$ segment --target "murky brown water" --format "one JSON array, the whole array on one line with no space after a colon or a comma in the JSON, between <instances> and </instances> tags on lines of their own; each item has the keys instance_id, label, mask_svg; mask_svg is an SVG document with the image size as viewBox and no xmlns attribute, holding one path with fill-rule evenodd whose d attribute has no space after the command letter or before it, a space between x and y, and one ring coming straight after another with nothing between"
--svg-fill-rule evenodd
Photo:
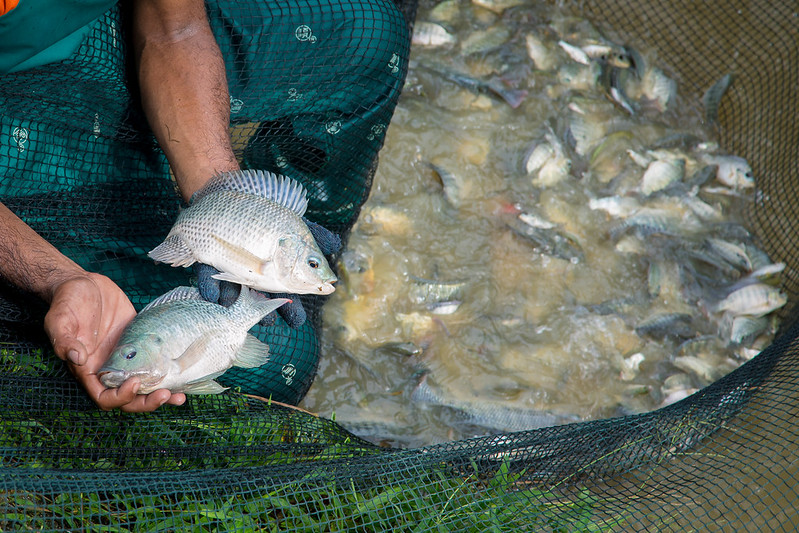
<instances>
[{"instance_id":1,"label":"murky brown water","mask_svg":"<svg viewBox=\"0 0 799 533\"><path fill-rule=\"evenodd\" d=\"M610 95L606 59L571 54L557 41L585 47L605 42L587 22L565 18L550 7L521 5L494 11L463 1L419 11L417 21L438 23L452 35L451 44L414 44L408 81L388 134L371 194L339 266L343 278L324 312L323 356L318 376L302 407L334 419L357 433L391 445L414 446L503 430L512 430L647 411L690 394L738 366L769 341L774 324L761 322L762 331L739 342L730 342L732 316L754 319L755 311L722 312L716 308L738 283L764 262L748 233L735 223L753 189L714 177L697 181L714 154L712 134L702 126L702 105L681 100L678 79L672 87L655 50L636 50L648 66L636 78L626 64L613 72L622 97ZM652 161L682 161L678 177L646 177Z\"/></svg>"}]
</instances>

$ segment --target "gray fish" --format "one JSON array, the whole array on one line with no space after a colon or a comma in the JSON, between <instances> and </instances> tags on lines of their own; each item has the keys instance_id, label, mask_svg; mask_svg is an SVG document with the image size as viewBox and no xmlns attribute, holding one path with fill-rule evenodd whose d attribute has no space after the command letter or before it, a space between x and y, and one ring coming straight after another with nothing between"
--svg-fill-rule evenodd
<instances>
[{"instance_id":1,"label":"gray fish","mask_svg":"<svg viewBox=\"0 0 799 533\"><path fill-rule=\"evenodd\" d=\"M747 316L743 315L732 318L729 330L729 339L731 343L749 345L757 336L766 331L770 323L769 318L764 316L758 317Z\"/></svg>"},{"instance_id":2,"label":"gray fish","mask_svg":"<svg viewBox=\"0 0 799 533\"><path fill-rule=\"evenodd\" d=\"M647 335L653 337L663 337L667 335L674 335L682 337L689 337L694 333L694 329L688 325L692 319L691 314L681 313L666 313L657 313L640 322L635 328L636 333L642 336Z\"/></svg>"},{"instance_id":3,"label":"gray fish","mask_svg":"<svg viewBox=\"0 0 799 533\"><path fill-rule=\"evenodd\" d=\"M744 271L751 271L752 265L744 247L739 244L721 239L712 237L705 238L705 245L710 252L716 255L728 263L735 268Z\"/></svg>"},{"instance_id":4,"label":"gray fish","mask_svg":"<svg viewBox=\"0 0 799 533\"><path fill-rule=\"evenodd\" d=\"M428 279L410 275L412 283L408 292L409 296L417 303L432 306L461 299L463 290L466 286L467 282L463 280L451 280L447 281Z\"/></svg>"},{"instance_id":5,"label":"gray fish","mask_svg":"<svg viewBox=\"0 0 799 533\"><path fill-rule=\"evenodd\" d=\"M657 234L675 236L682 234L684 230L680 225L681 222L672 214L664 210L644 207L640 209L630 216L611 225L609 233L612 239L617 239L631 228L642 238L646 238Z\"/></svg>"},{"instance_id":6,"label":"gray fish","mask_svg":"<svg viewBox=\"0 0 799 533\"><path fill-rule=\"evenodd\" d=\"M684 181L689 188L694 187L700 187L706 184L709 180L717 175L718 171L718 165L706 165L695 172Z\"/></svg>"},{"instance_id":7,"label":"gray fish","mask_svg":"<svg viewBox=\"0 0 799 533\"><path fill-rule=\"evenodd\" d=\"M107 387L117 387L132 376L141 379L139 394L145 394L161 388L193 394L216 394L226 389L213 380L232 366L251 368L261 366L268 361L268 346L246 332L265 316L290 300L283 298L267 299L243 287L237 300L229 308L203 300L196 288L178 287L153 301L143 309L126 328L109 359L98 373L99 380Z\"/></svg>"},{"instance_id":8,"label":"gray fish","mask_svg":"<svg viewBox=\"0 0 799 533\"><path fill-rule=\"evenodd\" d=\"M188 266L196 262L209 264L221 272L213 278L234 282L263 291L298 294L331 294L335 289L333 285L337 280L302 217L307 207L307 200L304 188L292 179L268 172L249 170L240 172L222 174L213 179L202 189L193 195L189 207L181 212L166 239L148 254L154 260L177 266Z\"/></svg>"},{"instance_id":9,"label":"gray fish","mask_svg":"<svg viewBox=\"0 0 799 533\"><path fill-rule=\"evenodd\" d=\"M444 398L432 390L426 381L422 381L412 392L411 397L413 401L451 408L459 413L459 423L467 425L472 425L500 431L521 431L564 424L577 421L576 417L561 415L530 409L518 408L504 405L498 402L478 401L462 401Z\"/></svg>"},{"instance_id":10,"label":"gray fish","mask_svg":"<svg viewBox=\"0 0 799 533\"><path fill-rule=\"evenodd\" d=\"M730 72L721 78L703 94L702 100L705 111L705 117L707 122L711 124L718 122L718 112L721 99L733 81L734 77Z\"/></svg>"},{"instance_id":11,"label":"gray fish","mask_svg":"<svg viewBox=\"0 0 799 533\"><path fill-rule=\"evenodd\" d=\"M583 260L584 254L576 239L568 234L559 232L555 228L550 229L538 227L527 222L527 220L521 215L518 217L510 220L506 225L512 232L524 238L534 244L535 248L542 253L568 261L575 263Z\"/></svg>"},{"instance_id":12,"label":"gray fish","mask_svg":"<svg viewBox=\"0 0 799 533\"><path fill-rule=\"evenodd\" d=\"M503 100L514 109L520 106L528 94L527 89L514 89L506 85L502 78L495 75L485 79L479 79L463 73L452 70L442 66L431 67L417 63L414 68L436 74L460 86L469 90L486 94L491 96L498 97Z\"/></svg>"}]
</instances>

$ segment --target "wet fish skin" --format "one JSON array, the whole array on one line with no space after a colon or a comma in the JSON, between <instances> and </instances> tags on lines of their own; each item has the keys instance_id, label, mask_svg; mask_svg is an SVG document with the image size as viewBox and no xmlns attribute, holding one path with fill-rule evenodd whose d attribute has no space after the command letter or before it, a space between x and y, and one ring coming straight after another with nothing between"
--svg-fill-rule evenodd
<instances>
[{"instance_id":1,"label":"wet fish skin","mask_svg":"<svg viewBox=\"0 0 799 533\"><path fill-rule=\"evenodd\" d=\"M519 107L529 93L526 89L515 89L508 87L502 79L498 76L492 76L487 79L479 79L471 76L443 66L429 66L418 63L414 65L415 69L429 72L442 77L464 88L472 91L484 93L499 98L503 100L514 109Z\"/></svg>"},{"instance_id":2,"label":"wet fish skin","mask_svg":"<svg viewBox=\"0 0 799 533\"><path fill-rule=\"evenodd\" d=\"M705 111L705 119L710 124L718 123L718 112L721 99L735 78L732 73L728 73L723 76L703 94L702 100Z\"/></svg>"},{"instance_id":3,"label":"wet fish skin","mask_svg":"<svg viewBox=\"0 0 799 533\"><path fill-rule=\"evenodd\" d=\"M147 254L154 260L177 266L189 266L197 262L210 265L221 272L213 278L229 281L267 292L299 294L331 294L337 279L303 219L307 201L304 188L292 179L268 172L251 170L222 174L213 179L192 197L190 206L179 214L165 241Z\"/></svg>"},{"instance_id":4,"label":"wet fish skin","mask_svg":"<svg viewBox=\"0 0 799 533\"><path fill-rule=\"evenodd\" d=\"M574 263L581 262L584 258L584 254L575 238L554 229L545 229L531 225L525 221L522 217L518 217L507 222L506 225L513 233L533 243L537 250L545 254Z\"/></svg>"},{"instance_id":5,"label":"wet fish skin","mask_svg":"<svg viewBox=\"0 0 799 533\"><path fill-rule=\"evenodd\" d=\"M662 337L668 335L674 335L682 337L689 337L694 334L694 329L688 325L692 319L691 315L684 313L666 313L658 313L647 318L636 325L635 330L638 335L646 335L654 337Z\"/></svg>"},{"instance_id":6,"label":"wet fish skin","mask_svg":"<svg viewBox=\"0 0 799 533\"><path fill-rule=\"evenodd\" d=\"M778 288L762 283L754 283L736 290L731 293L725 298L716 304L714 308L714 312L721 312L728 311L736 316L745 315L756 317L762 316L781 307L787 303L787 296Z\"/></svg>"},{"instance_id":7,"label":"wet fish skin","mask_svg":"<svg viewBox=\"0 0 799 533\"><path fill-rule=\"evenodd\" d=\"M477 401L463 401L455 399L447 399L438 394L428 385L426 381L422 381L412 392L411 399L416 402L446 407L460 412L460 422L465 425L471 425L501 431L521 431L564 424L577 421L577 417L554 414L542 411L512 407L497 402Z\"/></svg>"},{"instance_id":8,"label":"wet fish skin","mask_svg":"<svg viewBox=\"0 0 799 533\"><path fill-rule=\"evenodd\" d=\"M707 165L717 165L718 169L716 175L716 179L721 183L735 190L751 188L755 186L755 179L751 167L745 159L738 156L705 154L702 159Z\"/></svg>"},{"instance_id":9,"label":"wet fish skin","mask_svg":"<svg viewBox=\"0 0 799 533\"><path fill-rule=\"evenodd\" d=\"M441 25L433 22L417 21L414 25L412 40L413 45L433 47L449 45L456 43L456 38Z\"/></svg>"},{"instance_id":10,"label":"wet fish skin","mask_svg":"<svg viewBox=\"0 0 799 533\"><path fill-rule=\"evenodd\" d=\"M99 380L107 387L117 387L132 376L141 379L140 395L162 388L192 394L216 394L226 389L213 380L233 365L245 368L261 366L268 361L268 346L246 332L265 316L290 300L284 298L266 299L244 287L235 303L228 307L205 301L197 289L190 287L178 287L158 298L145 307L126 328L108 360L98 373Z\"/></svg>"}]
</instances>

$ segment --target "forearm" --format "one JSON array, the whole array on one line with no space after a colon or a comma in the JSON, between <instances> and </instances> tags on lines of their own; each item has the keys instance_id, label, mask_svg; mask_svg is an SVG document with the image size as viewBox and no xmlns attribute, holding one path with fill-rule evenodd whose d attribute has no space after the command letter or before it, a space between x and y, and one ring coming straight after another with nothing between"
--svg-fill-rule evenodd
<instances>
[{"instance_id":1,"label":"forearm","mask_svg":"<svg viewBox=\"0 0 799 533\"><path fill-rule=\"evenodd\" d=\"M52 299L55 288L66 280L88 275L83 269L60 252L31 228L4 205L0 203L0 277L25 290L35 293L49 303Z\"/></svg>"},{"instance_id":2,"label":"forearm","mask_svg":"<svg viewBox=\"0 0 799 533\"><path fill-rule=\"evenodd\" d=\"M203 0L137 0L134 4L134 56L136 60L143 107L151 127L160 145L166 154L185 201L211 177L220 172L235 170L239 168L231 146L229 131L229 99L223 58L209 26Z\"/></svg>"}]
</instances>

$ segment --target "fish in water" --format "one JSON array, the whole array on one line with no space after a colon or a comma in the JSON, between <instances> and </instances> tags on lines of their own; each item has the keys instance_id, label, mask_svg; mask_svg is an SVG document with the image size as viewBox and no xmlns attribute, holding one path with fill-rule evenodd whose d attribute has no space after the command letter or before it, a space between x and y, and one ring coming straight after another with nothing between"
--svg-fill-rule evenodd
<instances>
[{"instance_id":1,"label":"fish in water","mask_svg":"<svg viewBox=\"0 0 799 533\"><path fill-rule=\"evenodd\" d=\"M508 86L501 76L494 75L487 79L479 79L466 74L441 65L433 65L429 66L418 63L413 63L412 66L416 71L425 71L444 78L454 83L459 86L475 92L479 92L499 98L503 100L514 109L520 106L528 94L527 89L515 89Z\"/></svg>"},{"instance_id":2,"label":"fish in water","mask_svg":"<svg viewBox=\"0 0 799 533\"><path fill-rule=\"evenodd\" d=\"M413 390L411 396L412 401L449 408L457 411L459 422L465 426L477 426L488 429L502 432L527 430L553 426L574 422L578 420L577 416L555 414L547 412L510 406L497 402L478 400L473 401L444 398L434 391L424 378Z\"/></svg>"},{"instance_id":3,"label":"fish in water","mask_svg":"<svg viewBox=\"0 0 799 533\"><path fill-rule=\"evenodd\" d=\"M229 308L203 300L197 289L190 287L178 287L156 299L146 306L126 328L108 360L98 373L99 380L107 387L117 387L132 376L141 379L139 394L146 394L161 388L192 394L215 394L226 390L214 380L232 366L252 369L268 362L269 347L246 332L265 316L290 300L283 298L268 299L243 287L238 298Z\"/></svg>"},{"instance_id":4,"label":"fish in water","mask_svg":"<svg viewBox=\"0 0 799 533\"><path fill-rule=\"evenodd\" d=\"M337 279L303 219L307 205L306 190L292 179L264 171L247 170L239 172L223 173L211 180L205 187L194 194L189 207L181 212L166 239L148 254L154 260L177 266L188 266L196 262L208 264L220 271L214 278L237 283L263 291L299 294L331 294Z\"/></svg>"}]
</instances>

